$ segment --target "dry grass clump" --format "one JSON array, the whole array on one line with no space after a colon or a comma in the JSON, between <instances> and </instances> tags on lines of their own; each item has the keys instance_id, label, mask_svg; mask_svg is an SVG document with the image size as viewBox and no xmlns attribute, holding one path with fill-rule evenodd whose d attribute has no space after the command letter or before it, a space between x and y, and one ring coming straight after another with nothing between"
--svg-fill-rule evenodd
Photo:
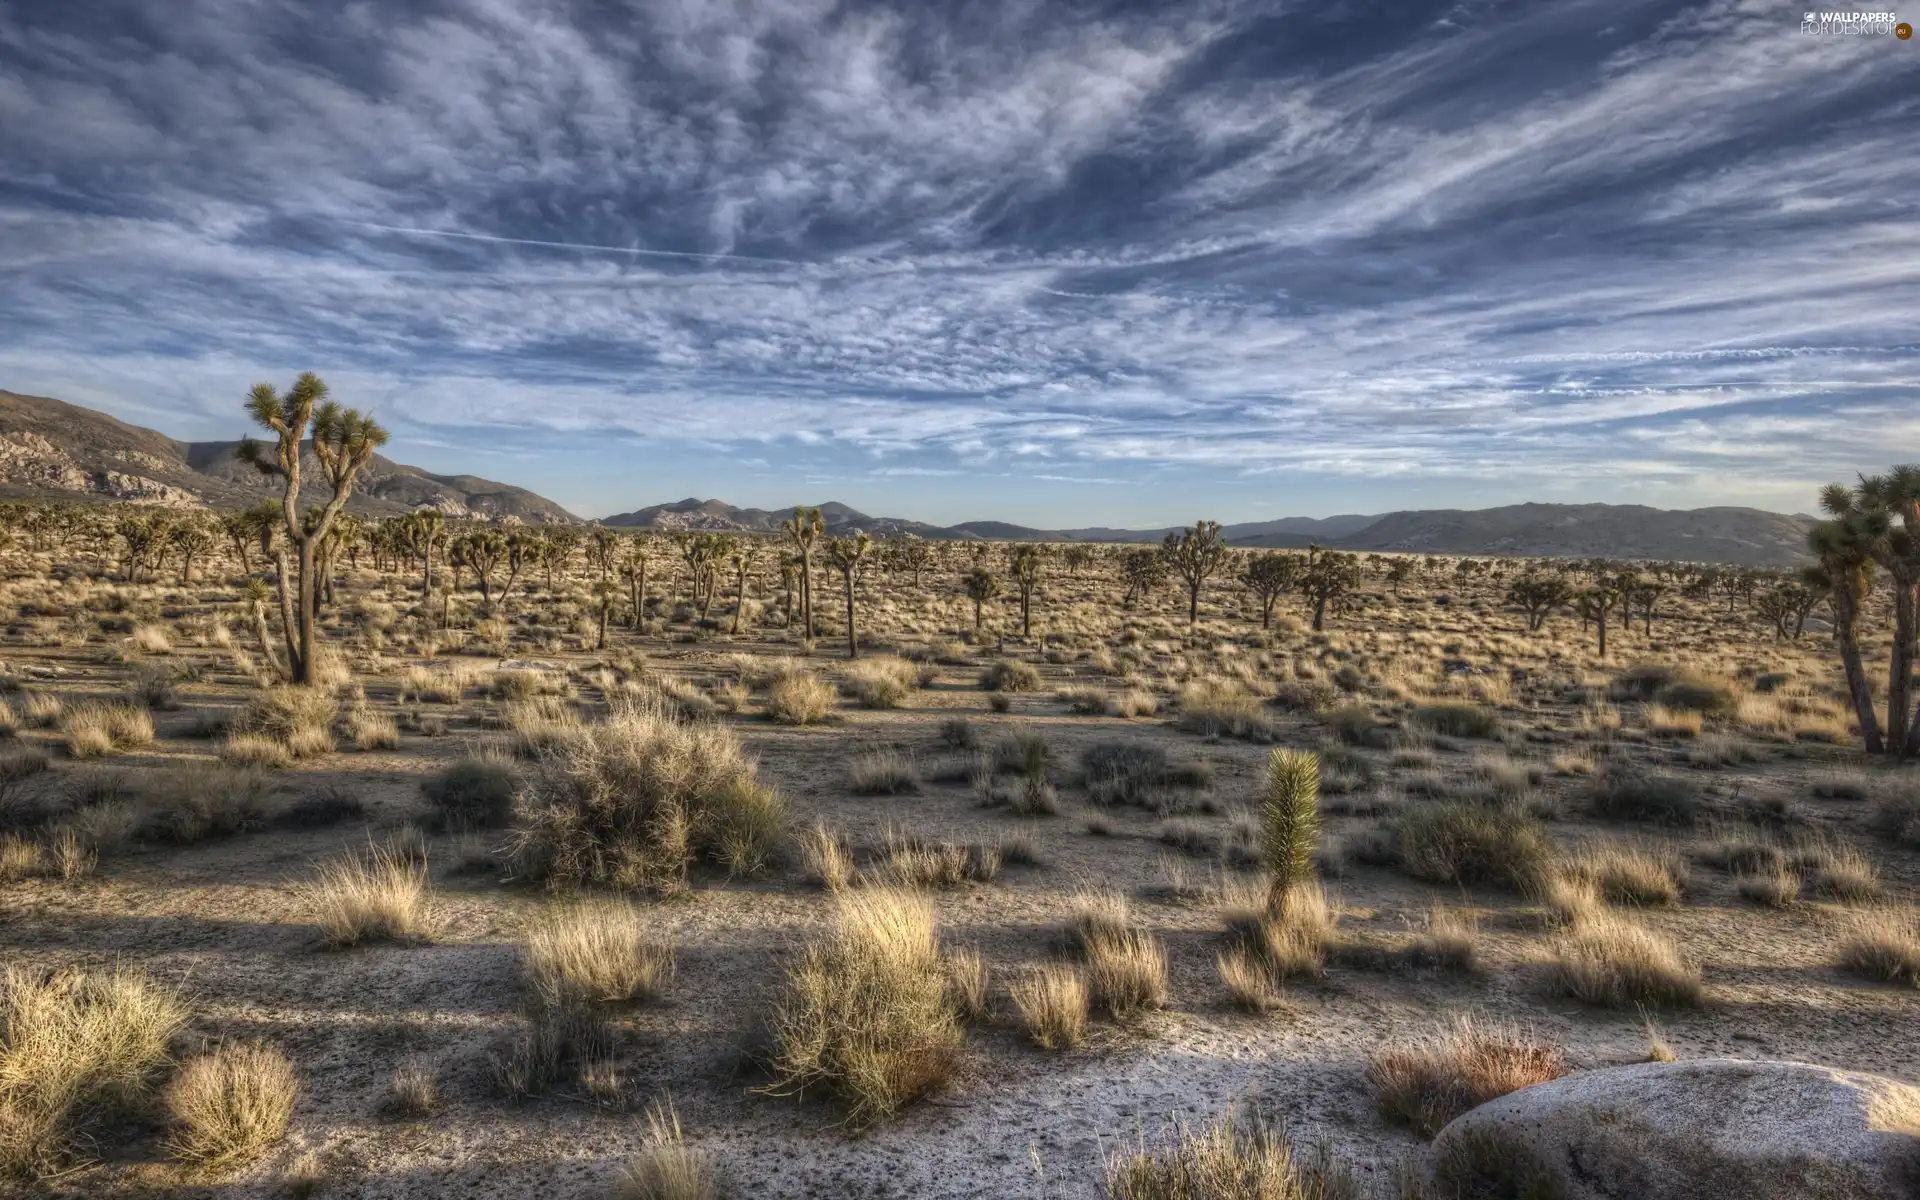
<instances>
[{"instance_id":1,"label":"dry grass clump","mask_svg":"<svg viewBox=\"0 0 1920 1200\"><path fill-rule=\"evenodd\" d=\"M169 1086L165 1096L167 1110L176 1127L168 1142L175 1155L212 1170L233 1166L255 1157L283 1137L299 1090L298 1079L292 1064L279 1049L259 1043L223 1044L210 1053L186 1062Z\"/></svg>"},{"instance_id":2,"label":"dry grass clump","mask_svg":"<svg viewBox=\"0 0 1920 1200\"><path fill-rule=\"evenodd\" d=\"M652 939L639 913L629 904L615 902L572 905L556 909L539 918L528 932L521 951L522 965L532 992L542 1005L558 1008L654 1000L670 985L675 967L672 949Z\"/></svg>"},{"instance_id":3,"label":"dry grass clump","mask_svg":"<svg viewBox=\"0 0 1920 1200\"><path fill-rule=\"evenodd\" d=\"M1023 1026L1031 1039L1043 1049L1054 1050L1072 1049L1084 1043L1091 1002L1090 989L1085 975L1077 965L1056 962L1044 964L1010 988L1010 994Z\"/></svg>"},{"instance_id":4,"label":"dry grass clump","mask_svg":"<svg viewBox=\"0 0 1920 1200\"><path fill-rule=\"evenodd\" d=\"M0 884L8 884L41 876L49 871L48 852L41 844L12 833L0 835Z\"/></svg>"},{"instance_id":5,"label":"dry grass clump","mask_svg":"<svg viewBox=\"0 0 1920 1200\"><path fill-rule=\"evenodd\" d=\"M992 882L1002 867L999 847L930 842L890 827L886 834L886 856L878 873L883 880L907 888L953 887L969 881Z\"/></svg>"},{"instance_id":6,"label":"dry grass clump","mask_svg":"<svg viewBox=\"0 0 1920 1200\"><path fill-rule=\"evenodd\" d=\"M1802 885L1800 875L1783 862L1760 866L1737 875L1737 891L1745 900L1772 908L1787 908L1798 902Z\"/></svg>"},{"instance_id":7,"label":"dry grass clump","mask_svg":"<svg viewBox=\"0 0 1920 1200\"><path fill-rule=\"evenodd\" d=\"M386 1107L388 1111L396 1115L410 1118L428 1115L440 1108L442 1098L438 1073L427 1063L418 1058L410 1057L402 1062L389 1079Z\"/></svg>"},{"instance_id":8,"label":"dry grass clump","mask_svg":"<svg viewBox=\"0 0 1920 1200\"><path fill-rule=\"evenodd\" d=\"M329 945L343 949L371 941L409 939L425 933L430 915L430 893L426 866L380 847L366 855L345 855L322 866L315 880L303 890L303 900Z\"/></svg>"},{"instance_id":9,"label":"dry grass clump","mask_svg":"<svg viewBox=\"0 0 1920 1200\"><path fill-rule=\"evenodd\" d=\"M1686 859L1674 851L1647 843L1603 840L1587 843L1573 855L1567 869L1574 877L1590 882L1604 899L1612 903L1643 905L1670 905L1678 902L1684 888L1687 872Z\"/></svg>"},{"instance_id":10,"label":"dry grass clump","mask_svg":"<svg viewBox=\"0 0 1920 1200\"><path fill-rule=\"evenodd\" d=\"M1475 914L1465 910L1436 905L1429 909L1412 940L1403 952L1403 957L1409 965L1465 972L1474 970L1477 962L1480 922Z\"/></svg>"},{"instance_id":11,"label":"dry grass clump","mask_svg":"<svg viewBox=\"0 0 1920 1200\"><path fill-rule=\"evenodd\" d=\"M1111 1157L1105 1168L1105 1187L1108 1200L1352 1200L1360 1194L1350 1175L1329 1166L1321 1157L1309 1162L1296 1152L1285 1135L1256 1123L1243 1127L1230 1117L1198 1133L1176 1126L1173 1144L1157 1154L1143 1147Z\"/></svg>"},{"instance_id":12,"label":"dry grass clump","mask_svg":"<svg viewBox=\"0 0 1920 1200\"><path fill-rule=\"evenodd\" d=\"M278 747L283 758L298 760L328 753L334 749L333 725L337 706L331 693L318 687L285 685L270 688L253 698L230 724L227 745L222 751L223 759L259 754L261 743Z\"/></svg>"},{"instance_id":13,"label":"dry grass clump","mask_svg":"<svg viewBox=\"0 0 1920 1200\"><path fill-rule=\"evenodd\" d=\"M1557 944L1556 976L1564 992L1586 1003L1617 1008L1640 1006L1698 1007L1704 1000L1698 969L1685 960L1677 946L1667 937L1615 913L1603 911L1589 913L1574 922Z\"/></svg>"},{"instance_id":14,"label":"dry grass clump","mask_svg":"<svg viewBox=\"0 0 1920 1200\"><path fill-rule=\"evenodd\" d=\"M1039 691L1043 680L1035 667L1023 661L1003 658L992 663L983 671L978 684L982 690L999 693L1024 693Z\"/></svg>"},{"instance_id":15,"label":"dry grass clump","mask_svg":"<svg viewBox=\"0 0 1920 1200\"><path fill-rule=\"evenodd\" d=\"M1120 935L1094 937L1084 944L1086 976L1092 1003L1117 1021L1131 1020L1148 1011L1165 1008L1168 999L1167 956L1163 944L1144 929L1129 929Z\"/></svg>"},{"instance_id":16,"label":"dry grass clump","mask_svg":"<svg viewBox=\"0 0 1920 1200\"><path fill-rule=\"evenodd\" d=\"M1697 738L1703 730L1704 719L1700 712L1688 709L1674 709L1654 702L1642 706L1641 714L1643 727L1649 736L1661 739L1688 739Z\"/></svg>"},{"instance_id":17,"label":"dry grass clump","mask_svg":"<svg viewBox=\"0 0 1920 1200\"><path fill-rule=\"evenodd\" d=\"M1679 825L1691 825L1699 815L1700 801L1695 786L1687 780L1621 767L1609 769L1596 777L1588 796L1588 810L1591 815L1605 819L1658 822Z\"/></svg>"},{"instance_id":18,"label":"dry grass clump","mask_svg":"<svg viewBox=\"0 0 1920 1200\"><path fill-rule=\"evenodd\" d=\"M1522 1088L1561 1077L1567 1070L1562 1053L1512 1024L1459 1015L1439 1034L1417 1039L1396 1038L1372 1052L1365 1072L1380 1110L1388 1120L1410 1126L1423 1137L1431 1137L1454 1118L1486 1102Z\"/></svg>"},{"instance_id":19,"label":"dry grass clump","mask_svg":"<svg viewBox=\"0 0 1920 1200\"><path fill-rule=\"evenodd\" d=\"M829 892L838 892L851 885L855 877L855 867L851 851L842 837L822 824L817 824L809 830L803 831L797 839L802 868L807 877Z\"/></svg>"},{"instance_id":20,"label":"dry grass clump","mask_svg":"<svg viewBox=\"0 0 1920 1200\"><path fill-rule=\"evenodd\" d=\"M605 722L577 727L538 760L520 792L512 857L518 874L562 886L593 884L673 890L684 886L690 862L703 856L738 874L758 870L770 860L785 837L785 809L778 797L760 782L737 737L723 726L685 721L657 709L617 709Z\"/></svg>"},{"instance_id":21,"label":"dry grass clump","mask_svg":"<svg viewBox=\"0 0 1920 1200\"><path fill-rule=\"evenodd\" d=\"M831 715L834 709L835 694L832 686L806 671L793 671L779 675L769 686L766 706L768 715L780 723L799 726L818 723Z\"/></svg>"},{"instance_id":22,"label":"dry grass clump","mask_svg":"<svg viewBox=\"0 0 1920 1200\"><path fill-rule=\"evenodd\" d=\"M379 713L363 707L356 707L348 713L346 721L346 732L356 749L363 752L379 749L398 749L400 742L400 735L397 720L391 715Z\"/></svg>"},{"instance_id":23,"label":"dry grass clump","mask_svg":"<svg viewBox=\"0 0 1920 1200\"><path fill-rule=\"evenodd\" d=\"M1920 914L1911 908L1880 908L1852 915L1838 949L1837 960L1842 969L1868 979L1920 987Z\"/></svg>"},{"instance_id":24,"label":"dry grass clump","mask_svg":"<svg viewBox=\"0 0 1920 1200\"><path fill-rule=\"evenodd\" d=\"M1920 779L1889 779L1877 789L1873 801L1871 822L1874 832L1882 837L1911 849L1920 849Z\"/></svg>"},{"instance_id":25,"label":"dry grass clump","mask_svg":"<svg viewBox=\"0 0 1920 1200\"><path fill-rule=\"evenodd\" d=\"M1256 881L1237 881L1221 886L1220 905L1224 927L1235 948L1253 956L1275 982L1294 977L1318 978L1323 972L1328 954L1339 943L1339 908L1330 901L1316 881L1296 883L1288 892L1282 916L1273 916L1265 889Z\"/></svg>"},{"instance_id":26,"label":"dry grass clump","mask_svg":"<svg viewBox=\"0 0 1920 1200\"><path fill-rule=\"evenodd\" d=\"M70 757L77 760L105 757L118 752L151 744L154 737L153 717L144 709L118 701L88 701L67 709L60 715L59 724Z\"/></svg>"},{"instance_id":27,"label":"dry grass clump","mask_svg":"<svg viewBox=\"0 0 1920 1200\"><path fill-rule=\"evenodd\" d=\"M919 772L912 760L892 749L880 749L857 756L849 766L849 788L855 795L894 795L918 792L920 785Z\"/></svg>"},{"instance_id":28,"label":"dry grass clump","mask_svg":"<svg viewBox=\"0 0 1920 1200\"><path fill-rule=\"evenodd\" d=\"M1401 866L1413 877L1432 882L1471 886L1492 885L1524 892L1536 887L1549 874L1553 848L1543 825L1535 818L1513 809L1453 801L1422 801L1405 806L1390 825L1390 845Z\"/></svg>"},{"instance_id":29,"label":"dry grass clump","mask_svg":"<svg viewBox=\"0 0 1920 1200\"><path fill-rule=\"evenodd\" d=\"M132 971L89 975L70 970L48 975L10 967L5 973L0 1046L0 1176L33 1177L58 1171L102 1123L137 1102L166 1058L170 1041L186 1024L188 1013L179 1000Z\"/></svg>"},{"instance_id":30,"label":"dry grass clump","mask_svg":"<svg viewBox=\"0 0 1920 1200\"><path fill-rule=\"evenodd\" d=\"M294 757L282 743L266 735L251 733L229 733L218 749L217 754L222 763L237 769L282 769L293 765Z\"/></svg>"},{"instance_id":31,"label":"dry grass clump","mask_svg":"<svg viewBox=\"0 0 1920 1200\"><path fill-rule=\"evenodd\" d=\"M1181 688L1177 698L1178 714L1176 723L1180 728L1211 738L1227 737L1256 742L1272 741L1275 735L1275 725L1263 708L1260 699L1238 680L1204 676L1189 682Z\"/></svg>"},{"instance_id":32,"label":"dry grass clump","mask_svg":"<svg viewBox=\"0 0 1920 1200\"><path fill-rule=\"evenodd\" d=\"M1244 947L1235 947L1215 957L1217 971L1235 1006L1249 1013L1264 1014L1283 1007L1284 998L1265 962L1254 952Z\"/></svg>"},{"instance_id":33,"label":"dry grass clump","mask_svg":"<svg viewBox=\"0 0 1920 1200\"><path fill-rule=\"evenodd\" d=\"M985 959L975 947L960 947L948 951L945 956L950 995L956 1010L963 1020L971 1023L983 1020L988 1012L991 974Z\"/></svg>"},{"instance_id":34,"label":"dry grass clump","mask_svg":"<svg viewBox=\"0 0 1920 1200\"><path fill-rule=\"evenodd\" d=\"M867 888L841 894L833 935L809 947L792 967L770 1015L772 1093L789 1094L820 1085L841 1096L853 1125L866 1125L893 1116L912 1101L945 1085L959 1064L964 1038L934 934L932 904L925 897L897 889Z\"/></svg>"},{"instance_id":35,"label":"dry grass clump","mask_svg":"<svg viewBox=\"0 0 1920 1200\"><path fill-rule=\"evenodd\" d=\"M897 709L911 694L919 680L919 667L915 664L897 657L879 657L861 660L848 668L841 680L841 689L867 709Z\"/></svg>"},{"instance_id":36,"label":"dry grass clump","mask_svg":"<svg viewBox=\"0 0 1920 1200\"><path fill-rule=\"evenodd\" d=\"M50 758L45 752L35 747L9 747L0 753L0 785L15 783L46 771L50 765Z\"/></svg>"},{"instance_id":37,"label":"dry grass clump","mask_svg":"<svg viewBox=\"0 0 1920 1200\"><path fill-rule=\"evenodd\" d=\"M720 1194L708 1156L688 1145L670 1101L663 1105L657 1104L649 1110L647 1135L639 1152L622 1167L613 1200L717 1200Z\"/></svg>"},{"instance_id":38,"label":"dry grass clump","mask_svg":"<svg viewBox=\"0 0 1920 1200\"><path fill-rule=\"evenodd\" d=\"M1868 903L1879 899L1885 893L1877 864L1855 845L1826 837L1805 842L1797 847L1793 856L1796 865L1818 896L1844 903Z\"/></svg>"}]
</instances>

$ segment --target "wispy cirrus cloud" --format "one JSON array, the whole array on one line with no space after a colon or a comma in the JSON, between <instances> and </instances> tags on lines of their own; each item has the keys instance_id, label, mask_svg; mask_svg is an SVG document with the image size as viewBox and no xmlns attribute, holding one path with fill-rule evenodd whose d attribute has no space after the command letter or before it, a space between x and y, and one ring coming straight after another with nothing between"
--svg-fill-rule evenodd
<instances>
[{"instance_id":1,"label":"wispy cirrus cloud","mask_svg":"<svg viewBox=\"0 0 1920 1200\"><path fill-rule=\"evenodd\" d=\"M516 480L598 513L693 490L761 504L791 500L794 480L844 480L849 501L940 519L1002 515L1047 524L1158 522L1252 503L1306 511L1568 496L1791 505L1817 481L1920 452L1914 388L1920 377L1920 156L1911 152L1920 59L1892 38L1808 38L1778 6L1736 2L1310 8L1253 0L1151 6L1018 0L964 7L798 0L702 4L395 0L326 12L288 0L180 0L166 8L106 0L90 6L18 4L0 14L0 382L98 405L188 435L228 434L246 383L314 366L441 465L512 445Z\"/></svg>"}]
</instances>

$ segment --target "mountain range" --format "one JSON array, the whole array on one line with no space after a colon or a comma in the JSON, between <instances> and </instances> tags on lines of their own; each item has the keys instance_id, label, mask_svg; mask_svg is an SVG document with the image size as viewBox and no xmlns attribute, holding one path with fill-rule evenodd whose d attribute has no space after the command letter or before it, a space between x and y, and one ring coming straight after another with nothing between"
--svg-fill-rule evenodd
<instances>
[{"instance_id":1,"label":"mountain range","mask_svg":"<svg viewBox=\"0 0 1920 1200\"><path fill-rule=\"evenodd\" d=\"M1235 546L1293 548L1315 545L1351 550L1448 554L1677 560L1780 567L1806 563L1805 537L1815 518L1737 507L1666 510L1637 505L1527 503L1480 510L1416 510L1313 518L1297 517L1224 525L1223 534ZM274 484L234 457L235 442L184 442L60 400L0 391L0 498L137 501L191 507L242 507L272 495ZM451 517L556 524L580 523L567 509L527 490L468 475L439 475L376 456L358 483L350 509L375 518L433 506ZM1018 540L1155 543L1171 530L1094 527L1050 530L995 521L971 521L945 527L903 518L870 516L843 504L819 504L829 533L909 534L941 540ZM775 533L792 509L740 508L715 499L690 498L602 518L602 525L631 528Z\"/></svg>"},{"instance_id":2,"label":"mountain range","mask_svg":"<svg viewBox=\"0 0 1920 1200\"><path fill-rule=\"evenodd\" d=\"M150 429L131 425L94 410L53 399L0 391L0 499L129 500L189 507L244 507L274 494L277 485L235 457L236 442L182 442ZM574 523L579 519L557 504L523 489L467 475L437 475L375 455L356 485L348 510L371 518L405 513L421 507L437 507L450 516L496 519L512 516L529 523ZM317 481L317 462L309 450L304 461Z\"/></svg>"}]
</instances>

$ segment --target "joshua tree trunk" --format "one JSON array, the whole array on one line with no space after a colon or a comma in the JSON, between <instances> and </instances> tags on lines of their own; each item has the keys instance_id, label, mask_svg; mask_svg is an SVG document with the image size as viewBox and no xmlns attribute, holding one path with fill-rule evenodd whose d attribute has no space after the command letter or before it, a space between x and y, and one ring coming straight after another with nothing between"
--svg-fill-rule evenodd
<instances>
[{"instance_id":1,"label":"joshua tree trunk","mask_svg":"<svg viewBox=\"0 0 1920 1200\"><path fill-rule=\"evenodd\" d=\"M801 566L801 598L806 641L810 644L816 636L815 616L812 601L810 552L803 548Z\"/></svg>"},{"instance_id":2,"label":"joshua tree trunk","mask_svg":"<svg viewBox=\"0 0 1920 1200\"><path fill-rule=\"evenodd\" d=\"M1201 588L1198 584L1189 585L1189 623L1191 627L1197 624L1197 603ZM1316 623L1315 629L1319 628Z\"/></svg>"},{"instance_id":3,"label":"joshua tree trunk","mask_svg":"<svg viewBox=\"0 0 1920 1200\"><path fill-rule=\"evenodd\" d=\"M736 590L736 604L730 633L735 636L739 635L744 603L745 565L743 561L736 566L737 575Z\"/></svg>"},{"instance_id":4,"label":"joshua tree trunk","mask_svg":"<svg viewBox=\"0 0 1920 1200\"><path fill-rule=\"evenodd\" d=\"M264 604L255 603L251 605L252 623L261 654L275 677L285 679L286 673L272 645Z\"/></svg>"},{"instance_id":5,"label":"joshua tree trunk","mask_svg":"<svg viewBox=\"0 0 1920 1200\"><path fill-rule=\"evenodd\" d=\"M1906 758L1916 751L1910 735L1913 731L1913 673L1916 635L1915 586L1910 571L1890 572L1893 576L1895 631L1890 653L1887 719L1887 745L1897 758Z\"/></svg>"},{"instance_id":6,"label":"joshua tree trunk","mask_svg":"<svg viewBox=\"0 0 1920 1200\"><path fill-rule=\"evenodd\" d=\"M854 581L852 571L843 571L843 577L846 605L849 659L858 658L857 639L855 625L855 610Z\"/></svg>"},{"instance_id":7,"label":"joshua tree trunk","mask_svg":"<svg viewBox=\"0 0 1920 1200\"><path fill-rule=\"evenodd\" d=\"M973 602L975 620L974 622L976 635L980 632L982 625L982 601L976 598Z\"/></svg>"},{"instance_id":8,"label":"joshua tree trunk","mask_svg":"<svg viewBox=\"0 0 1920 1200\"><path fill-rule=\"evenodd\" d=\"M1866 751L1871 754L1883 753L1883 745L1870 687L1862 661L1857 635L1857 609L1837 588L1831 600L1835 618L1834 635L1843 662L1849 693L1862 734Z\"/></svg>"},{"instance_id":9,"label":"joshua tree trunk","mask_svg":"<svg viewBox=\"0 0 1920 1200\"><path fill-rule=\"evenodd\" d=\"M603 599L599 609L598 632L596 650L605 650L607 643L608 626L611 604L609 600Z\"/></svg>"}]
</instances>

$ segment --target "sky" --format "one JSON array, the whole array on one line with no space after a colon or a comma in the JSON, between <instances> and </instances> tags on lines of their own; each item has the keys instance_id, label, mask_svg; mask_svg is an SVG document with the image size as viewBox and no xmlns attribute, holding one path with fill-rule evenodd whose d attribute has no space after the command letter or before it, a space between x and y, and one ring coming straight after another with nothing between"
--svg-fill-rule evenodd
<instances>
[{"instance_id":1,"label":"sky","mask_svg":"<svg viewBox=\"0 0 1920 1200\"><path fill-rule=\"evenodd\" d=\"M692 495L763 507L837 500L878 516L1120 527L1558 500L1812 510L1816 485L1920 457L1920 39L1806 33L1801 9L1777 3L1315 1L849 3L838 0L10 0L0 7L0 387L89 405L188 440L237 437L247 387L313 370L392 430L392 459L518 483L593 517Z\"/></svg>"}]
</instances>

